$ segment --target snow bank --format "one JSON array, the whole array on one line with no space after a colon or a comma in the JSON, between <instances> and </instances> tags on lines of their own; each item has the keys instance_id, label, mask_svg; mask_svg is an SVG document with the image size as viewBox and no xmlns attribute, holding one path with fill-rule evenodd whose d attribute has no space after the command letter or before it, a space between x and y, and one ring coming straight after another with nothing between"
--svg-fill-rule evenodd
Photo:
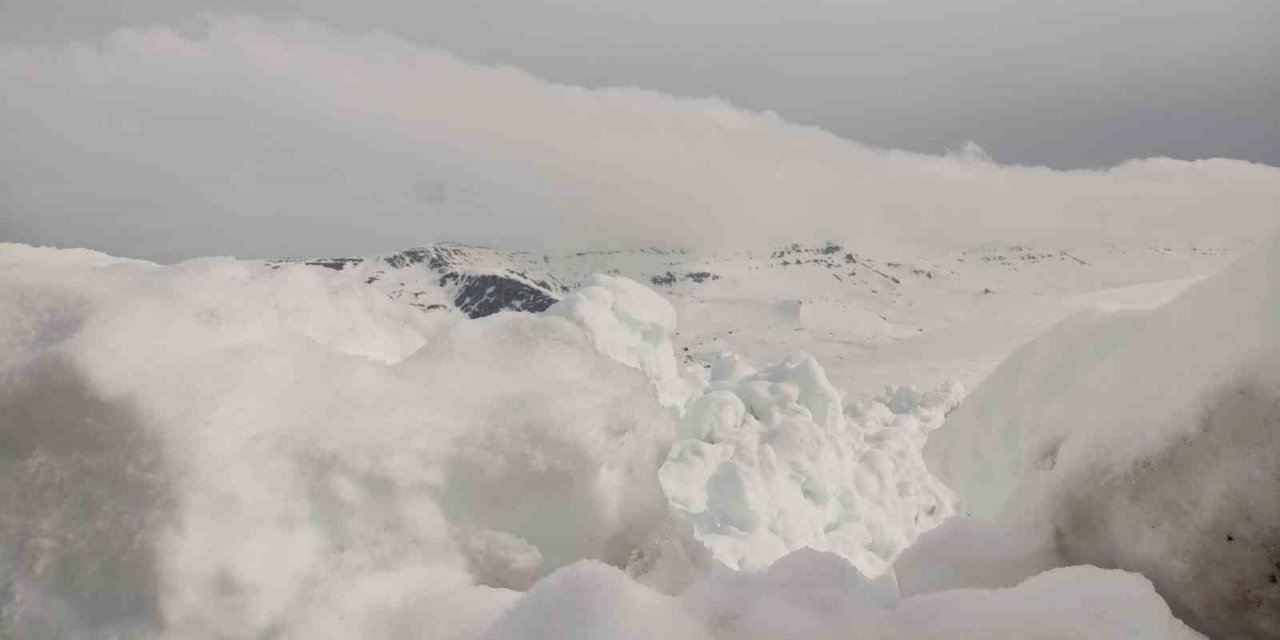
<instances>
[{"instance_id":1,"label":"snow bank","mask_svg":"<svg viewBox=\"0 0 1280 640\"><path fill-rule=\"evenodd\" d=\"M1167 606L1140 575L1082 567L1054 570L1010 589L972 589L951 591L898 600L891 582L868 580L839 556L811 551L800 551L783 558L763 572L717 574L679 597L665 596L628 580L622 572L596 563L582 563L563 569L535 587L482 636L485 640L596 639L755 640L816 639L879 640L1193 640L1201 637L1171 616Z\"/></svg>"},{"instance_id":2,"label":"snow bank","mask_svg":"<svg viewBox=\"0 0 1280 640\"><path fill-rule=\"evenodd\" d=\"M525 588L555 568L585 558L599 558L659 587L675 584L704 565L700 547L672 516L655 476L675 432L672 412L659 404L647 376L597 353L587 332L563 317L502 314L477 322L424 314L316 269L203 259L167 267L8 245L0 248L6 358L0 382L0 588L4 629L15 638L116 635L122 637L397 637L429 627L447 636L472 637L515 598L508 588Z\"/></svg>"},{"instance_id":3,"label":"snow bank","mask_svg":"<svg viewBox=\"0 0 1280 640\"><path fill-rule=\"evenodd\" d=\"M927 449L936 471L953 482L978 515L993 518L988 526L1013 531L1015 526L1042 540L1050 540L1063 561L1129 569L1148 576L1182 619L1217 637L1252 638L1276 637L1280 629L1280 469L1274 462L1280 455L1280 277L1280 238L1189 291L1151 314L1096 315L1074 319L1021 351L969 400L975 409L957 411ZM921 562L945 562L951 553L921 555ZM989 461L996 471L985 476L976 469Z\"/></svg>"},{"instance_id":4,"label":"snow bank","mask_svg":"<svg viewBox=\"0 0 1280 640\"><path fill-rule=\"evenodd\" d=\"M846 406L813 357L803 356L756 371L737 357L725 356L713 367L711 385L690 404L678 427L678 438L658 476L675 509L691 521L698 536L721 562L736 569L761 569L790 551L806 547L839 553L868 575L878 575L914 538L954 512L951 492L928 473L918 452L928 432L940 424L945 411L959 402L958 385L923 394L908 389L892 390L874 401Z\"/></svg>"},{"instance_id":5,"label":"snow bank","mask_svg":"<svg viewBox=\"0 0 1280 640\"><path fill-rule=\"evenodd\" d=\"M959 589L906 598L883 625L879 637L918 640L1101 640L1106 639L1195 640L1203 637L1172 616L1169 607L1152 588L1148 580L1137 574L1079 566L1051 570L1008 589Z\"/></svg>"},{"instance_id":6,"label":"snow bank","mask_svg":"<svg viewBox=\"0 0 1280 640\"><path fill-rule=\"evenodd\" d=\"M954 511L954 498L925 468L919 452L925 437L959 399L958 387L926 393L898 387L869 402L846 402L810 356L758 369L729 355L712 366L709 383L679 366L669 345L675 319L668 303L633 282L600 276L545 315L503 313L478 320L424 313L322 269L211 258L164 266L97 255L0 244L0 632L14 638L494 638L1036 638L1176 638L1187 634L1142 578L1090 568L1051 572L1006 589L954 590L900 599L890 561L918 535ZM1120 491L1061 493L1066 515L1101 514L1108 526L1095 531L1068 516L1058 520L1070 557L1096 557L1110 535L1153 513L1141 488L1162 483L1193 496L1176 471L1205 461L1199 447ZM1244 521L1234 566L1256 561L1267 521ZM1247 428L1210 450L1235 461L1238 447L1257 446L1256 457L1275 454ZM1217 422L1248 425L1271 404L1225 402ZM1219 474L1232 488L1257 465ZM1067 442L1057 469L1091 469L1069 456ZM1231 504L1253 508L1256 494ZM973 586L956 572L951 586Z\"/></svg>"},{"instance_id":7,"label":"snow bank","mask_svg":"<svg viewBox=\"0 0 1280 640\"><path fill-rule=\"evenodd\" d=\"M116 258L88 250L60 250L0 242L0 333L0 368L11 367L31 354L58 342L75 333L94 302L112 295L128 281L126 274L140 275L158 267L150 263Z\"/></svg>"},{"instance_id":8,"label":"snow bank","mask_svg":"<svg viewBox=\"0 0 1280 640\"><path fill-rule=\"evenodd\" d=\"M1076 313L1025 346L1001 363L947 419L946 428L934 432L923 450L930 469L963 499L963 512L976 517L993 517L1012 493L1026 463L1050 464L1046 458L1036 459L1036 446L1064 435L1044 433L1048 426L1039 418L1079 377L1086 377L1133 333L1150 311L1145 309L1097 309Z\"/></svg>"}]
</instances>

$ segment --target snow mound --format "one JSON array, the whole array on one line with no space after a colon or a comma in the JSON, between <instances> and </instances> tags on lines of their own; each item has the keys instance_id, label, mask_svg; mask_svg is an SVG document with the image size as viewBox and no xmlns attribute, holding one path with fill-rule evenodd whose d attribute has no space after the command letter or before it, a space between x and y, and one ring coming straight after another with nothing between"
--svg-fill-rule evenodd
<instances>
[{"instance_id":1,"label":"snow mound","mask_svg":"<svg viewBox=\"0 0 1280 640\"><path fill-rule=\"evenodd\" d=\"M529 592L481 637L487 640L631 639L670 638L677 640L785 640L799 638L829 640L1195 640L1201 637L1174 618L1146 579L1134 574L1083 567L1053 570L1010 589L964 589L898 600L891 581L867 579L838 555L798 550L762 572L724 573L706 579L681 596L667 596L627 580L625 574L599 563L585 562L562 569Z\"/></svg>"},{"instance_id":2,"label":"snow mound","mask_svg":"<svg viewBox=\"0 0 1280 640\"><path fill-rule=\"evenodd\" d=\"M953 481L975 513L1012 532L1015 525L1042 542L1052 541L1052 551L1068 563L1086 563L1138 571L1149 577L1180 617L1215 637L1268 638L1280 634L1280 466L1280 341L1280 237L1151 314L1095 315L1074 319L1021 351L969 400L975 409L957 411L927 448L938 474ZM975 469L989 461L996 471L985 477ZM1025 385L1014 384L1020 368Z\"/></svg>"},{"instance_id":3,"label":"snow mound","mask_svg":"<svg viewBox=\"0 0 1280 640\"><path fill-rule=\"evenodd\" d=\"M805 547L836 552L868 575L878 575L916 536L954 513L952 493L928 473L919 452L927 433L941 424L945 411L958 403L961 392L957 384L924 394L908 389L892 390L874 401L843 406L842 398L813 357L801 356L757 371L735 356L725 356L713 366L711 384L691 402L678 427L678 437L658 475L674 508L692 522L698 536L722 563L736 569L760 569L791 551Z\"/></svg>"},{"instance_id":4,"label":"snow mound","mask_svg":"<svg viewBox=\"0 0 1280 640\"><path fill-rule=\"evenodd\" d=\"M671 514L656 473L675 433L673 413L659 404L647 376L597 353L586 331L562 317L503 313L478 321L421 313L320 269L223 260L197 260L167 267L8 246L0 248L0 287L6 355L0 375L0 621L5 637L342 637L389 638L431 627L446 637L473 637L516 597L508 588L526 588L559 566L598 557L649 583L671 589L705 566L700 546Z\"/></svg>"},{"instance_id":5,"label":"snow mound","mask_svg":"<svg viewBox=\"0 0 1280 640\"><path fill-rule=\"evenodd\" d=\"M1086 377L1133 333L1150 311L1145 309L1097 309L1085 310L1069 317L1010 356L976 387L975 391L948 417L945 428L935 431L923 450L930 469L963 499L963 512L976 517L994 517L1012 493L1026 463L1046 465L1049 459L1034 457L1041 442L1063 436L1043 432L1048 426L1039 418L1078 377Z\"/></svg>"},{"instance_id":6,"label":"snow mound","mask_svg":"<svg viewBox=\"0 0 1280 640\"><path fill-rule=\"evenodd\" d=\"M921 533L954 513L952 494L927 472L919 452L926 436L959 401L962 392L958 384L924 394L909 388L893 389L866 404L854 402L847 408L816 360L808 355L757 370L741 358L728 353L712 366L710 381L676 361L670 339L677 320L671 304L647 287L625 279L595 274L546 313L567 318L582 328L600 353L644 373L654 384L660 401L682 413L675 438L658 475L667 499L719 561L735 569L765 567L796 548L828 549L851 560L863 572L876 576Z\"/></svg>"},{"instance_id":7,"label":"snow mound","mask_svg":"<svg viewBox=\"0 0 1280 640\"><path fill-rule=\"evenodd\" d=\"M1075 566L1044 572L1012 588L1000 589L958 589L905 598L882 626L879 638L923 640L1195 640L1204 638L1172 615L1168 606L1152 588L1151 583L1141 575L1086 566Z\"/></svg>"},{"instance_id":8,"label":"snow mound","mask_svg":"<svg viewBox=\"0 0 1280 640\"><path fill-rule=\"evenodd\" d=\"M1141 577L1089 568L1052 571L1008 588L938 592L901 599L890 562L910 541L954 511L954 498L925 468L919 449L961 395L958 386L927 392L897 387L868 402L846 402L813 358L803 356L760 369L729 355L712 366L709 381L679 366L669 343L676 319L668 304L632 281L598 276L547 314L499 313L478 320L421 312L329 269L210 258L163 266L95 254L0 246L0 637L200 640L204 638L630 638L1117 638L1191 638ZM1057 494L1067 516L1102 514L1102 529L1065 516L1056 520L1070 558L1102 557L1099 549L1134 549L1099 539L1153 514L1147 492L1197 496L1178 471L1253 450L1259 460L1276 452L1251 424L1270 412L1266 385L1251 385L1256 402L1223 401L1214 423L1247 426L1214 448L1192 447L1123 491L1085 491L1078 482ZM1232 530L1243 541L1223 565L1258 562L1268 521L1243 519ZM1245 477L1268 481L1253 463L1217 474L1229 488ZM1058 473L1092 473L1067 444L1058 458ZM1247 493L1225 515L1271 514ZM1170 536L1173 552L1203 565L1204 557ZM974 535L975 547L1001 547L1001 540Z\"/></svg>"}]
</instances>

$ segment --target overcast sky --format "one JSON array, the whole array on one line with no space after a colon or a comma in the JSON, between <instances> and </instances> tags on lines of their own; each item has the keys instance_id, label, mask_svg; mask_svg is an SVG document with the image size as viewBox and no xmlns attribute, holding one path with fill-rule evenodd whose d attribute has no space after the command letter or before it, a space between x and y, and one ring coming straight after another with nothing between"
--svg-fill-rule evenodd
<instances>
[{"instance_id":1,"label":"overcast sky","mask_svg":"<svg viewBox=\"0 0 1280 640\"><path fill-rule=\"evenodd\" d=\"M4 0L0 5L0 39L30 43L94 37L123 26L192 26L201 11L246 13L275 19L309 19L346 31L385 30L425 47L444 48L475 62L514 65L550 80L585 86L637 86L684 96L718 96L744 108L774 110L790 121L817 125L850 139L881 146L938 153L974 139L999 161L1069 167L1106 166L1128 158L1161 155L1180 158L1231 157L1280 165L1280 3L1273 0L591 0L424 0L110 0Z\"/></svg>"},{"instance_id":2,"label":"overcast sky","mask_svg":"<svg viewBox=\"0 0 1280 640\"><path fill-rule=\"evenodd\" d=\"M208 254L255 256L362 254L447 239L517 247L560 249L645 244L705 244L858 237L907 240L1065 241L1106 232L1131 240L1162 230L1190 240L1206 234L1245 237L1268 229L1280 210L1280 171L1246 163L1130 163L1099 171L1135 157L1231 158L1280 166L1280 3L1271 0L1056 2L965 1L613 2L484 0L453 4L401 0L221 2L212 18L203 2L3 0L0 9L0 240L94 248L122 255L166 260ZM944 156L975 140L999 165L975 151Z\"/></svg>"}]
</instances>

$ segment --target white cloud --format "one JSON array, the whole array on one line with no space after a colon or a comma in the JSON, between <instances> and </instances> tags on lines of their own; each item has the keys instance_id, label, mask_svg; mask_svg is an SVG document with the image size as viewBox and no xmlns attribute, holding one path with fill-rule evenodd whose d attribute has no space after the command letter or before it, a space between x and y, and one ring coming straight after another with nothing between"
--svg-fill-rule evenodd
<instances>
[{"instance_id":1,"label":"white cloud","mask_svg":"<svg viewBox=\"0 0 1280 640\"><path fill-rule=\"evenodd\" d=\"M822 237L855 242L908 242L944 248L993 240L1061 245L1097 240L1250 238L1273 226L1280 206L1280 169L1236 161L1135 160L1104 171L1062 171L873 149L712 99L679 99L637 89L591 90L552 84L515 69L480 66L382 34L351 35L315 25L211 17L204 32L190 37L162 28L115 32L98 47L9 48L0 54L0 141L7 150L0 159L0 235L17 241L88 246L126 255L167 258L209 253L255 255L361 253L444 239L545 248L618 245L778 243Z\"/></svg>"}]
</instances>

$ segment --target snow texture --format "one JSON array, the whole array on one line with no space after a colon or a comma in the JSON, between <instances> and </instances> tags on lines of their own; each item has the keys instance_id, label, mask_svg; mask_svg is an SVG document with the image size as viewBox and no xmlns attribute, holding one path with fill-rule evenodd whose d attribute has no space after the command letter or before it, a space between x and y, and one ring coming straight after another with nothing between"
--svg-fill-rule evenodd
<instances>
[{"instance_id":1,"label":"snow texture","mask_svg":"<svg viewBox=\"0 0 1280 640\"><path fill-rule=\"evenodd\" d=\"M788 552L805 547L839 553L867 575L877 575L918 535L954 513L952 493L929 474L919 453L927 433L940 424L946 411L958 402L962 391L955 385L923 394L910 389L892 389L869 403L851 402L847 407L816 361L808 355L757 370L733 355L725 355L713 366L711 383L704 393L691 402L678 427L678 438L659 474L662 484L675 509L691 521L698 535L720 561L735 569L761 569Z\"/></svg>"},{"instance_id":2,"label":"snow texture","mask_svg":"<svg viewBox=\"0 0 1280 640\"><path fill-rule=\"evenodd\" d=\"M1171 616L1168 608L1142 576L1090 567L1074 567L1050 571L1009 589L961 589L898 600L891 581L866 579L837 555L801 550L782 559L763 572L715 575L676 598L660 594L626 579L623 573L597 563L583 562L561 570L536 586L481 637L487 640L633 639L668 638L675 640L782 640L798 638L837 640L1194 640L1202 637Z\"/></svg>"},{"instance_id":3,"label":"snow texture","mask_svg":"<svg viewBox=\"0 0 1280 640\"><path fill-rule=\"evenodd\" d=\"M3 245L0 284L6 334L0 402L3 574L3 625L15 638L74 637L81 633L143 638L163 630L167 637L396 637L432 611L448 611L462 630L504 606L513 596L499 588L525 588L557 567L588 557L678 582L679 571L705 565L701 548L671 516L656 473L675 432L673 413L659 404L647 376L597 353L586 330L563 317L505 313L475 321L425 314L340 280L328 270L206 259L165 267L92 255Z\"/></svg>"},{"instance_id":4,"label":"snow texture","mask_svg":"<svg viewBox=\"0 0 1280 640\"><path fill-rule=\"evenodd\" d=\"M1191 288L1169 304L1149 313L1095 314L1074 318L1014 355L968 401L973 410L959 409L926 448L934 469L955 488L990 529L1022 532L1027 548L1045 547L1062 560L1143 572L1182 618L1213 637L1272 638L1280 634L1280 471L1275 462L1280 452L1280 237L1253 254ZM955 542L940 535L918 550L917 565L944 565Z\"/></svg>"},{"instance_id":5,"label":"snow texture","mask_svg":"<svg viewBox=\"0 0 1280 640\"><path fill-rule=\"evenodd\" d=\"M587 333L597 351L622 364L641 370L656 386L659 399L666 405L680 408L691 395L706 384L699 371L686 369L677 362L670 338L677 324L676 311L667 300L646 287L628 279L597 274L586 278L582 288L567 296L547 311L548 315L565 317L582 327Z\"/></svg>"},{"instance_id":6,"label":"snow texture","mask_svg":"<svg viewBox=\"0 0 1280 640\"><path fill-rule=\"evenodd\" d=\"M1193 638L1141 575L1086 567L1045 570L1067 561L1141 569L1180 612L1202 623L1267 635L1269 591L1233 581L1274 563L1274 458L1276 289L1274 250L1231 272L1229 292L1215 279L1149 319L1095 371L1094 395L1117 390L1133 358L1167 357L1141 383L1177 375L1178 387L1129 385L1142 407L1120 421L1072 430L1053 424L1027 433L1027 450L1036 451L1036 434L1068 434L1045 479L1018 465L1009 504L1040 504L1023 517L1056 542L1050 563L1042 545L976 520L953 520L903 557L901 576L889 566L896 555L954 510L954 498L925 468L920 447L962 394L955 385L924 393L903 386L861 403L837 392L815 359L801 355L761 368L726 354L703 376L674 357L675 314L670 303L630 280L598 276L543 314L501 313L478 319L424 312L326 268L206 258L165 266L96 254L2 244L0 262L0 633L13 638L508 638L1117 638ZM955 566L978 556L967 552L1024 549L991 585ZM1187 588L1181 566L1143 555L1141 541L1210 578ZM1199 395L1208 405L1150 405L1178 391ZM1142 418L1162 427L1140 432L1105 427ZM1169 332L1190 326L1197 335L1175 334L1191 353L1169 352ZM1130 409L1122 398L1085 407L1087 411ZM1176 525L1155 518L1188 499Z\"/></svg>"}]
</instances>

